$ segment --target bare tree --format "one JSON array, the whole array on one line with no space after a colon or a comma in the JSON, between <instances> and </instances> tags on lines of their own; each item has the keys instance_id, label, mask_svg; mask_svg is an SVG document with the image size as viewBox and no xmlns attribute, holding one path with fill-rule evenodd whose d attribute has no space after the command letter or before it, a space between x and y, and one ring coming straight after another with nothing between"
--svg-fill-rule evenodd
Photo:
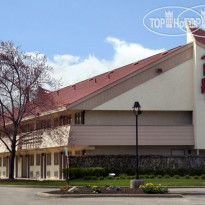
<instances>
[{"instance_id":1,"label":"bare tree","mask_svg":"<svg viewBox=\"0 0 205 205\"><path fill-rule=\"evenodd\" d=\"M0 47L0 130L1 134L0 136L0 140L5 146L10 153L9 176L10 180L14 178L14 161L16 152L16 148L19 142L24 136L21 130L21 126L23 118L27 117L32 116L36 117L40 113L46 110L49 106L53 106L52 95L39 91L39 86L53 86L54 82L51 77L51 73L52 69L47 63L47 59L44 55L40 54L30 54L20 51L20 48L15 46L12 42L1 42Z\"/></svg>"}]
</instances>

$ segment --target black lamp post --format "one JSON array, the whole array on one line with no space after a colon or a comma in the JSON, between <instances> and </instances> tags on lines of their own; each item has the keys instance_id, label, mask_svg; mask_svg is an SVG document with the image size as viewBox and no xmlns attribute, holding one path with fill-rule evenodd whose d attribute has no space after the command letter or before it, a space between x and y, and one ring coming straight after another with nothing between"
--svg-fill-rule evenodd
<instances>
[{"instance_id":1,"label":"black lamp post","mask_svg":"<svg viewBox=\"0 0 205 205\"><path fill-rule=\"evenodd\" d=\"M138 101L137 101L135 102L134 103L133 110L136 116L136 179L139 179L139 162L138 147L138 115L142 114L141 113L140 107L141 109L141 107Z\"/></svg>"},{"instance_id":2,"label":"black lamp post","mask_svg":"<svg viewBox=\"0 0 205 205\"><path fill-rule=\"evenodd\" d=\"M68 147L66 147L64 148L66 159L66 183L69 184L69 160L68 151Z\"/></svg>"}]
</instances>

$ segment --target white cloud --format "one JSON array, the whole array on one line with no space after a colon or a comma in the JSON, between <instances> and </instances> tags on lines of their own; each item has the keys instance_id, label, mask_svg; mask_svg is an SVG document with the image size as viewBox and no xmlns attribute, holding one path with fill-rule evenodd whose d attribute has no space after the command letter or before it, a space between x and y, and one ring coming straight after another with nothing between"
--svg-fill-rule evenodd
<instances>
[{"instance_id":1,"label":"white cloud","mask_svg":"<svg viewBox=\"0 0 205 205\"><path fill-rule=\"evenodd\" d=\"M81 57L77 56L73 56L69 54L63 55L54 55L53 59L49 61L51 65L54 69L54 75L58 78L62 78L63 86L66 86L81 81L108 71L122 66L139 60L150 56L160 52L162 52L166 49L161 49L155 50L147 48L135 43L128 43L113 37L109 37L105 40L112 45L114 50L114 54L111 60L100 59L90 54L87 58L82 59Z\"/></svg>"}]
</instances>

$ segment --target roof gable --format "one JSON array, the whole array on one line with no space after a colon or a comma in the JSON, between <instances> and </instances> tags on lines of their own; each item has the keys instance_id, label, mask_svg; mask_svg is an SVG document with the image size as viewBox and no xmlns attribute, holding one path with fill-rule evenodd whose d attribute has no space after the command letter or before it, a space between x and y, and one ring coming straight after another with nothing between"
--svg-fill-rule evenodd
<instances>
[{"instance_id":1,"label":"roof gable","mask_svg":"<svg viewBox=\"0 0 205 205\"><path fill-rule=\"evenodd\" d=\"M68 105L70 105L81 99L94 93L105 87L114 83L147 66L162 59L179 50L186 46L187 45L183 46L180 46L172 49L165 52L161 53L155 55L139 61L133 63L113 70L97 76L91 78L67 87L61 89L52 93L51 93L53 97L56 104L56 108L59 108Z\"/></svg>"},{"instance_id":2,"label":"roof gable","mask_svg":"<svg viewBox=\"0 0 205 205\"><path fill-rule=\"evenodd\" d=\"M175 67L164 72L161 74L157 75L149 80L144 82L141 84L137 85L131 89L97 106L92 110L131 110L132 106L135 101L139 101L141 106L143 110L156 111L163 110L171 111L176 110L187 111L193 110L193 98L192 93L193 75L192 77L193 69L193 60L191 59L180 64Z\"/></svg>"},{"instance_id":3,"label":"roof gable","mask_svg":"<svg viewBox=\"0 0 205 205\"><path fill-rule=\"evenodd\" d=\"M190 24L189 29L191 32L195 40L200 43L204 45L205 45L205 31L197 27L191 25Z\"/></svg>"}]
</instances>

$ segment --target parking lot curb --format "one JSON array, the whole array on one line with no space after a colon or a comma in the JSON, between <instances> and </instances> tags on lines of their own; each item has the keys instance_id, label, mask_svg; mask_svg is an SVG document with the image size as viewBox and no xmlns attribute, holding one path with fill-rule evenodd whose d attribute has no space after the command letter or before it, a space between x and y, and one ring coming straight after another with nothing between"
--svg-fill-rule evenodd
<instances>
[{"instance_id":1,"label":"parking lot curb","mask_svg":"<svg viewBox=\"0 0 205 205\"><path fill-rule=\"evenodd\" d=\"M85 198L102 197L146 197L151 198L155 197L162 198L181 198L184 196L180 194L147 194L53 194L41 192L37 192L36 195L37 196L51 198L49 197L66 198Z\"/></svg>"}]
</instances>

